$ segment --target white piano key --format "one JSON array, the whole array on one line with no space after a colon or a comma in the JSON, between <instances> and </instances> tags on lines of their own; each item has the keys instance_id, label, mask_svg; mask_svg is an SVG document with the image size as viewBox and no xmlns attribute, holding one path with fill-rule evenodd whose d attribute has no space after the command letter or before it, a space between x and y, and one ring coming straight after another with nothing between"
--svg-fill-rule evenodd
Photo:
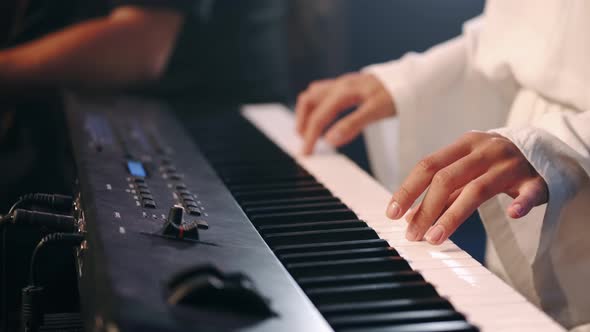
<instances>
[{"instance_id":1,"label":"white piano key","mask_svg":"<svg viewBox=\"0 0 590 332\"><path fill-rule=\"evenodd\" d=\"M359 212L355 211L360 218L377 226L382 226L395 228L399 228L401 227L405 228L407 226L407 222L404 220L391 220L384 216L384 212L380 211L376 212L375 211L363 212Z\"/></svg>"},{"instance_id":2,"label":"white piano key","mask_svg":"<svg viewBox=\"0 0 590 332\"><path fill-rule=\"evenodd\" d=\"M406 221L391 221L385 217L385 209L392 195L355 164L345 157L337 153L322 140L319 141L315 154L307 158L300 154L302 143L294 128L294 114L283 106L275 104L246 106L243 110L243 115L280 147L291 156L355 212L363 220L403 256L407 259L412 267L420 272L426 280L434 285L441 295L448 297L450 302L474 324L479 326L482 332L494 331L521 332L532 331L541 332L566 331L509 286L460 249L449 240L437 247L424 242L413 242L405 240Z\"/></svg>"},{"instance_id":3,"label":"white piano key","mask_svg":"<svg viewBox=\"0 0 590 332\"><path fill-rule=\"evenodd\" d=\"M406 230L407 226L401 224L393 225L386 223L378 223L372 222L369 220L362 218L360 219L363 220L377 232L386 236L386 234L395 234L393 235L400 234L400 233L405 235Z\"/></svg>"},{"instance_id":4,"label":"white piano key","mask_svg":"<svg viewBox=\"0 0 590 332\"><path fill-rule=\"evenodd\" d=\"M284 150L291 155L299 153L302 145L293 124L293 114L280 105L274 104L259 104L255 105L245 105L241 113ZM334 153L334 149L330 147L321 139L318 143L314 152L318 154L329 154Z\"/></svg>"},{"instance_id":5,"label":"white piano key","mask_svg":"<svg viewBox=\"0 0 590 332\"><path fill-rule=\"evenodd\" d=\"M489 295L494 296L507 295L515 293L513 289L499 280L494 275L490 275L480 274L482 275L461 276L457 276L445 279L437 278L433 283L440 291L440 292L451 296L470 295L482 296ZM430 281L435 279L429 278Z\"/></svg>"},{"instance_id":6,"label":"white piano key","mask_svg":"<svg viewBox=\"0 0 590 332\"><path fill-rule=\"evenodd\" d=\"M412 268L416 270L423 271L433 269L445 269L461 267L469 267L480 266L481 264L475 260L470 258L447 259L431 260L415 260L411 257L404 257L412 267Z\"/></svg>"},{"instance_id":7,"label":"white piano key","mask_svg":"<svg viewBox=\"0 0 590 332\"><path fill-rule=\"evenodd\" d=\"M438 246L414 246L406 247L402 246L397 249L398 253L402 256L407 257L411 257L412 260L424 260L433 259L437 260L442 259L453 259L472 258L470 255L451 242L447 242Z\"/></svg>"},{"instance_id":8,"label":"white piano key","mask_svg":"<svg viewBox=\"0 0 590 332\"><path fill-rule=\"evenodd\" d=\"M502 294L502 296L494 296L484 297L476 295L461 295L453 294L451 295L445 295L455 307L458 310L463 313L469 313L473 312L473 309L479 307L483 305L492 305L517 304L524 306L532 306L529 302L522 298L517 296Z\"/></svg>"}]
</instances>

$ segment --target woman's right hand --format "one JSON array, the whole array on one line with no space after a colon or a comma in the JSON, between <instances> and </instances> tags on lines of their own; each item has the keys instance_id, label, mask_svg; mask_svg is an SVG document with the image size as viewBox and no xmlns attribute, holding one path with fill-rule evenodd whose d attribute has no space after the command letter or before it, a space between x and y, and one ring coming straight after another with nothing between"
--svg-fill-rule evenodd
<instances>
[{"instance_id":1,"label":"woman's right hand","mask_svg":"<svg viewBox=\"0 0 590 332\"><path fill-rule=\"evenodd\" d=\"M338 147L351 141L369 124L387 117L395 115L396 111L393 99L385 88L375 76L365 73L349 73L334 79L329 79L312 82L305 91L298 96L296 108L296 124L298 133L303 137L304 144L302 153L306 155L311 154L316 142L339 114L352 107L356 107L355 111L336 122L325 132L325 139L333 146Z\"/></svg>"}]
</instances>

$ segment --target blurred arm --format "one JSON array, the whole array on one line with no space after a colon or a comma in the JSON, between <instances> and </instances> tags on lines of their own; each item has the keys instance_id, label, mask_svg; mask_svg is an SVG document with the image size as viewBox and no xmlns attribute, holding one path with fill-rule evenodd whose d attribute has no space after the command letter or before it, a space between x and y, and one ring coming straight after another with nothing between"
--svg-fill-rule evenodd
<instances>
[{"instance_id":1,"label":"blurred arm","mask_svg":"<svg viewBox=\"0 0 590 332\"><path fill-rule=\"evenodd\" d=\"M8 95L17 94L34 89L62 87L101 88L105 89L123 87L136 83L158 79L164 70L175 43L176 38L184 19L181 13L169 10L124 6L116 9L108 16L86 21L69 27L41 38L13 48L0 51L0 94Z\"/></svg>"}]
</instances>

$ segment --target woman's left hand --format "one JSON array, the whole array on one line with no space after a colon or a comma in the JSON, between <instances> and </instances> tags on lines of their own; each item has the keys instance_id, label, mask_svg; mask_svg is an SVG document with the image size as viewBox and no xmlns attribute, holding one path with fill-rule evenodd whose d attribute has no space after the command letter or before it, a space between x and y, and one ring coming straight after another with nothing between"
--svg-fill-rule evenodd
<instances>
[{"instance_id":1,"label":"woman's left hand","mask_svg":"<svg viewBox=\"0 0 590 332\"><path fill-rule=\"evenodd\" d=\"M499 193L505 193L514 198L506 213L512 218L519 218L526 215L533 207L548 202L548 188L543 178L539 175L517 147L509 140L497 134L480 132L470 132L463 135L459 140L427 157L418 163L399 189L393 196L386 213L389 218L400 219L424 191L428 190L423 200L407 217L409 223L405 237L412 242L424 238L432 244L439 244L446 240L480 205Z\"/></svg>"}]
</instances>

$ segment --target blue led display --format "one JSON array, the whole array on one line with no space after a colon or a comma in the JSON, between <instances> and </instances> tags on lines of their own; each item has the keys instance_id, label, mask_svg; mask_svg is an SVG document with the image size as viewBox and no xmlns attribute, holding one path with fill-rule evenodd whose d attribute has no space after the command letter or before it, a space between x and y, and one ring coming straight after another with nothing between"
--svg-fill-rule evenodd
<instances>
[{"instance_id":1,"label":"blue led display","mask_svg":"<svg viewBox=\"0 0 590 332\"><path fill-rule=\"evenodd\" d=\"M147 175L145 170L141 162L135 161L128 161L127 163L127 167L129 172L132 176L139 177L146 177Z\"/></svg>"}]
</instances>

